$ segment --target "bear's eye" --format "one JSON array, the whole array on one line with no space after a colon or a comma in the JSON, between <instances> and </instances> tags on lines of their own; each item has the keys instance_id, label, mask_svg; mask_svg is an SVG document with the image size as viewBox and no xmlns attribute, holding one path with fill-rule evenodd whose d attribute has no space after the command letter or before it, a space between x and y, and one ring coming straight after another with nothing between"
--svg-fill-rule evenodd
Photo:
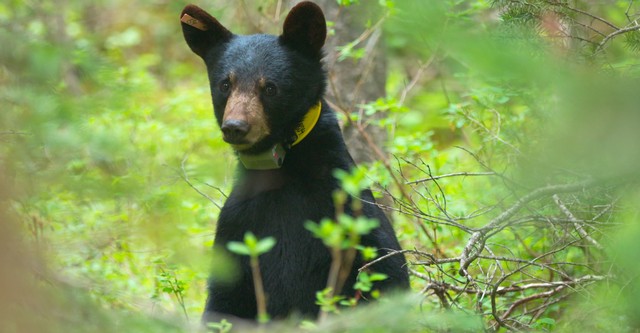
<instances>
[{"instance_id":1,"label":"bear's eye","mask_svg":"<svg viewBox=\"0 0 640 333\"><path fill-rule=\"evenodd\" d=\"M270 96L275 96L277 93L277 88L275 84L271 82L267 82L264 88L264 91L265 95Z\"/></svg>"},{"instance_id":2,"label":"bear's eye","mask_svg":"<svg viewBox=\"0 0 640 333\"><path fill-rule=\"evenodd\" d=\"M224 79L219 85L219 90L223 93L228 93L231 87L231 82L228 80L230 79Z\"/></svg>"}]
</instances>

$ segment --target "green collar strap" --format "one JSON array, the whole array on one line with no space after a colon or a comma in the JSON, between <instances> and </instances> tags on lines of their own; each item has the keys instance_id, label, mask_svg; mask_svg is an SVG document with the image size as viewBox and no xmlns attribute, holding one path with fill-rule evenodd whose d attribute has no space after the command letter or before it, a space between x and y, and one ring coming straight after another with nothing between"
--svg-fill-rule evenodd
<instances>
[{"instance_id":1,"label":"green collar strap","mask_svg":"<svg viewBox=\"0 0 640 333\"><path fill-rule=\"evenodd\" d=\"M302 141L312 130L316 125L321 113L321 102L318 102L306 113L301 123L296 128L293 137L289 140L290 144L284 143L283 144L279 143L275 145L270 149L262 153L254 155L238 153L238 157L246 169L257 170L262 170L277 169L282 166L286 153L285 147L291 147L296 145Z\"/></svg>"}]
</instances>

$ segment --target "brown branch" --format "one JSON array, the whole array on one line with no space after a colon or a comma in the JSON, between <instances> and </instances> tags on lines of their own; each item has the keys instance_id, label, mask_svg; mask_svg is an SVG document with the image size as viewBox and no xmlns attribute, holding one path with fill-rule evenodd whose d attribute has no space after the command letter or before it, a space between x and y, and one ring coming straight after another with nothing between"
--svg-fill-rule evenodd
<instances>
[{"instance_id":1,"label":"brown branch","mask_svg":"<svg viewBox=\"0 0 640 333\"><path fill-rule=\"evenodd\" d=\"M491 221L491 222L478 230L482 231L487 231L502 225L506 222L525 206L532 201L557 193L564 193L573 192L595 185L595 181L589 180L591 181L585 181L578 183L572 184L552 185L537 189L517 200L513 205Z\"/></svg>"},{"instance_id":2,"label":"brown branch","mask_svg":"<svg viewBox=\"0 0 640 333\"><path fill-rule=\"evenodd\" d=\"M509 308L501 317L501 321L505 321L508 317L515 309L517 307L521 305L536 299L548 297L552 296L567 287L564 285L556 287L555 289L544 292L536 294L520 299L512 304Z\"/></svg>"},{"instance_id":3,"label":"brown branch","mask_svg":"<svg viewBox=\"0 0 640 333\"><path fill-rule=\"evenodd\" d=\"M361 272L369 267L374 264L393 256L410 252L414 252L415 253L417 251L407 250L389 250L389 254L388 252L387 254L377 258L367 263L358 269L358 272ZM424 253L420 253L423 255L431 256L430 254Z\"/></svg>"},{"instance_id":4,"label":"brown branch","mask_svg":"<svg viewBox=\"0 0 640 333\"><path fill-rule=\"evenodd\" d=\"M598 53L604 46L604 45L608 42L613 38L617 36L628 32L640 30L640 25L636 24L635 25L626 27L613 32L605 37L598 45L594 53Z\"/></svg>"},{"instance_id":5,"label":"brown branch","mask_svg":"<svg viewBox=\"0 0 640 333\"><path fill-rule=\"evenodd\" d=\"M400 95L399 104L403 105L405 100L409 93L415 86L426 70L433 62L437 53L438 52L434 52L430 58L429 58L425 64L421 65L414 76L409 83L402 91Z\"/></svg>"},{"instance_id":6,"label":"brown branch","mask_svg":"<svg viewBox=\"0 0 640 333\"><path fill-rule=\"evenodd\" d=\"M571 22L574 24L582 27L592 31L593 32L605 38L606 34L595 28L590 25L585 24L574 19L570 18ZM590 41L588 41L592 43L594 42ZM572 37L574 36L570 36L568 37Z\"/></svg>"},{"instance_id":7,"label":"brown branch","mask_svg":"<svg viewBox=\"0 0 640 333\"><path fill-rule=\"evenodd\" d=\"M496 299L497 291L501 283L511 276L521 271L527 267L531 264L526 264L507 274L503 275L493 286L493 289L491 293L491 311L492 315L498 324L511 329L510 326L505 323L497 313ZM550 256L563 250L575 243L575 242L570 242L558 248L554 249L539 256L535 258L531 261L532 263L537 261L545 257Z\"/></svg>"},{"instance_id":8,"label":"brown branch","mask_svg":"<svg viewBox=\"0 0 640 333\"><path fill-rule=\"evenodd\" d=\"M188 157L188 155L185 155L181 162L181 171L180 175L183 180L193 189L202 196L206 198L207 199L219 209L223 208L219 204L212 198L205 193L198 189L189 179L187 175L187 173L185 169L185 164ZM222 192L219 188L218 190L222 193Z\"/></svg>"},{"instance_id":9,"label":"brown branch","mask_svg":"<svg viewBox=\"0 0 640 333\"><path fill-rule=\"evenodd\" d=\"M484 240L484 232L478 231L474 232L464 248L460 257L460 267L458 272L460 276L469 277L468 270L467 272L468 267L478 256L481 252L484 247L485 238ZM473 255L469 255L477 242L480 242L480 246Z\"/></svg>"},{"instance_id":10,"label":"brown branch","mask_svg":"<svg viewBox=\"0 0 640 333\"><path fill-rule=\"evenodd\" d=\"M342 112L350 125L356 128L359 133L365 140L368 146L372 149L378 160L382 162L385 168L393 180L404 199L409 201L412 206L417 207L417 206L408 194L400 181L395 174L389 163L388 159L378 146L375 143L371 137L366 131L361 124L353 122L348 111L343 109L329 101L325 101L334 109L336 109ZM416 223L418 228L428 237L433 244L437 244L436 243L433 237L421 223Z\"/></svg>"},{"instance_id":11,"label":"brown branch","mask_svg":"<svg viewBox=\"0 0 640 333\"><path fill-rule=\"evenodd\" d=\"M343 100L341 95L337 90L333 76L330 75L329 80L330 89L337 100L337 105L340 105L339 109L344 110L345 114L351 124L349 114L354 108L358 104L355 97L358 95L361 86L365 83L365 79L370 72L371 67L373 64L373 56L369 56L361 62L365 64L365 65L360 76L353 89L354 93L354 98L351 102L351 105L346 105ZM372 26L364 31L353 41L347 44L355 46L361 43L371 36L374 40L368 44L367 47L370 51L377 42L380 37L382 25L388 17L389 13L386 13ZM339 58L337 55L327 67L332 69ZM371 55L374 53L369 51L364 54ZM336 105L331 107L337 109Z\"/></svg>"},{"instance_id":12,"label":"brown branch","mask_svg":"<svg viewBox=\"0 0 640 333\"><path fill-rule=\"evenodd\" d=\"M276 9L274 15L274 22L277 22L279 19L281 15L282 1L283 0L278 0L277 2Z\"/></svg>"},{"instance_id":13,"label":"brown branch","mask_svg":"<svg viewBox=\"0 0 640 333\"><path fill-rule=\"evenodd\" d=\"M502 229L504 224L530 202L549 195L560 193L573 192L584 188L593 184L593 180L579 183L549 186L537 189L517 200L514 204L483 227L475 231L463 249L460 259L460 267L458 272L460 276L469 278L467 270L469 266L478 256L484 248L484 243L486 239L485 235L493 229ZM475 252L471 252L478 243L479 245Z\"/></svg>"},{"instance_id":14,"label":"brown branch","mask_svg":"<svg viewBox=\"0 0 640 333\"><path fill-rule=\"evenodd\" d=\"M560 302L572 295L569 293L567 294L558 296L554 299L548 298L544 303L539 306L529 310L525 311L523 311L523 315L526 315L530 313L535 313L535 315L531 316L529 323L532 323L538 320L538 319L544 312L548 307L552 305Z\"/></svg>"},{"instance_id":15,"label":"brown branch","mask_svg":"<svg viewBox=\"0 0 640 333\"><path fill-rule=\"evenodd\" d=\"M494 172L456 172L458 173L453 173L436 176L431 176L427 178L418 179L418 180L411 181L404 183L407 185L411 185L440 179L445 178L452 177L465 176L463 177L472 176L494 176L497 174Z\"/></svg>"},{"instance_id":16,"label":"brown branch","mask_svg":"<svg viewBox=\"0 0 640 333\"><path fill-rule=\"evenodd\" d=\"M379 207L384 210L397 212L397 213L405 215L426 221L432 223L455 227L464 231L471 233L472 229L459 223L454 220L449 219L431 215L425 213L421 211L416 211L413 206L409 206L393 197L394 203L398 204L400 208L390 206L375 202L368 201L363 199L360 199L365 203L375 205ZM459 220L463 220L467 218L462 218Z\"/></svg>"},{"instance_id":17,"label":"brown branch","mask_svg":"<svg viewBox=\"0 0 640 333\"><path fill-rule=\"evenodd\" d=\"M584 15L601 22L605 24L614 29L619 30L619 28L615 25L607 20L590 13L577 8L572 7L566 4L550 1L545 1L549 4L562 7L563 8L579 13Z\"/></svg>"},{"instance_id":18,"label":"brown branch","mask_svg":"<svg viewBox=\"0 0 640 333\"><path fill-rule=\"evenodd\" d=\"M507 287L499 287L496 292L496 295L504 295L510 293L520 292L531 289L538 289L564 287L572 287L585 284L586 283L601 281L613 278L613 276L607 275L602 276L598 275L587 275L573 280L565 281L557 281L532 283L521 285L514 285ZM471 294L477 294L483 292L483 291L476 288L459 287L442 281L435 280L424 274L418 272L412 269L409 269L411 274L424 280L432 284L438 284L440 287L457 292Z\"/></svg>"},{"instance_id":19,"label":"brown branch","mask_svg":"<svg viewBox=\"0 0 640 333\"><path fill-rule=\"evenodd\" d=\"M633 19L632 21L630 14L629 14L634 2L634 0L629 0L629 5L628 5L626 10L625 11L625 15L627 19L630 23L634 21ZM638 15L637 13L636 15Z\"/></svg>"}]
</instances>

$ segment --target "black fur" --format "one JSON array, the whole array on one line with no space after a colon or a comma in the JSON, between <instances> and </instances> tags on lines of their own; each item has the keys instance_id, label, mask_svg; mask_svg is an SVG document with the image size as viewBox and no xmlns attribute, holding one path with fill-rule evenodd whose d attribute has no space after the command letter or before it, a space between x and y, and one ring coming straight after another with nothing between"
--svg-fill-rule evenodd
<instances>
[{"instance_id":1,"label":"black fur","mask_svg":"<svg viewBox=\"0 0 640 333\"><path fill-rule=\"evenodd\" d=\"M225 243L242 240L246 231L251 231L259 238L271 236L277 240L275 247L259 258L268 306L268 313L274 318L283 318L295 313L315 317L320 309L315 303L315 293L326 287L331 257L327 248L304 227L305 220L318 221L325 217L334 217L335 211L331 194L340 186L331 173L336 168L348 170L355 165L347 150L334 113L323 100L320 119L309 135L302 141L288 150L283 166L279 169L265 171L247 170L239 163L236 183L219 216L215 240L216 250L225 251ZM319 8L311 3L303 2L294 8L286 19L283 36L257 35L243 36L227 35L217 21L188 7L184 9L194 18L216 22L208 26L224 31L198 31L183 23L186 39L192 49L198 50L207 67L216 119L221 125L228 95L220 89L220 84L233 71L239 85L252 86L260 78L265 78L277 88L276 96L260 95L260 101L266 114L271 134L243 153L259 153L275 144L288 141L306 113L324 94L326 75L320 61L325 32L324 18ZM229 314L240 318L255 319L257 312L252 277L247 257L231 255L239 263L240 271L238 279L232 283L210 282L205 318L214 313ZM380 209L369 202L375 201L369 190L362 193L364 215L379 219L381 226L362 238L363 245L377 247L381 256L386 253L385 249L400 249L392 227ZM390 278L377 284L376 289L408 288L408 276L403 255L395 255L371 267L374 271L387 274ZM353 296L357 269L364 264L358 255L343 291L344 295ZM205 48L198 37L206 38L208 44ZM210 35L221 36L212 44Z\"/></svg>"}]
</instances>

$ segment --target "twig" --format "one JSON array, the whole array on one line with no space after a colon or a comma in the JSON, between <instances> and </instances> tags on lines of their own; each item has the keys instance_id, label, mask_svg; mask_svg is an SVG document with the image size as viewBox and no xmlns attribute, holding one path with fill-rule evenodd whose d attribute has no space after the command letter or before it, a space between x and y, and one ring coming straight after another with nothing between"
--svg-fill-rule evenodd
<instances>
[{"instance_id":1,"label":"twig","mask_svg":"<svg viewBox=\"0 0 640 333\"><path fill-rule=\"evenodd\" d=\"M576 20L572 18L570 18L571 22L574 24L582 27L592 31L593 32L605 38L606 34L595 28L590 25L585 24ZM590 41L588 41L592 43L594 42ZM575 36L571 36L569 37L573 37Z\"/></svg>"},{"instance_id":2,"label":"twig","mask_svg":"<svg viewBox=\"0 0 640 333\"><path fill-rule=\"evenodd\" d=\"M517 200L513 205L482 228L480 230L486 231L497 227L504 223L513 216L528 203L541 198L542 197L557 193L562 193L573 192L595 185L595 181L590 180L574 184L552 185L537 189Z\"/></svg>"},{"instance_id":3,"label":"twig","mask_svg":"<svg viewBox=\"0 0 640 333\"><path fill-rule=\"evenodd\" d=\"M568 281L556 281L536 283L532 283L521 285L515 285L507 287L501 287L496 290L496 295L504 295L510 293L520 292L531 289L556 288L560 286L565 287L571 287L591 282L601 281L613 278L613 276L587 275L576 279ZM455 286L445 282L436 281L428 276L411 269L410 270L411 274L433 284L437 284L446 289L458 292L470 294L476 294L482 291L475 288L463 288Z\"/></svg>"},{"instance_id":4,"label":"twig","mask_svg":"<svg viewBox=\"0 0 640 333\"><path fill-rule=\"evenodd\" d=\"M617 36L628 32L640 30L640 25L636 24L635 25L623 28L613 32L605 37L598 45L594 53L598 53L604 46L607 42L608 42L613 38Z\"/></svg>"},{"instance_id":5,"label":"twig","mask_svg":"<svg viewBox=\"0 0 640 333\"><path fill-rule=\"evenodd\" d=\"M532 323L538 320L538 319L544 312L548 307L561 301L562 301L572 295L568 293L564 295L560 295L554 299L548 299L541 305L532 309L527 311L523 311L523 315L526 315L530 313L535 313L535 315L531 316L531 321L530 319L529 323Z\"/></svg>"},{"instance_id":6,"label":"twig","mask_svg":"<svg viewBox=\"0 0 640 333\"><path fill-rule=\"evenodd\" d=\"M364 64L359 78L352 90L354 98L350 102L351 105L346 105L342 98L342 94L338 90L333 75L329 75L329 80L328 80L331 91L335 97L340 108L339 109L344 110L346 117L350 119L349 114L358 103L354 97L358 95L361 85L365 83L365 79L368 75L373 64L372 54L375 54L370 51L376 44L381 35L381 26L388 17L388 13L385 13L374 25L362 32L363 33L353 41L347 44L354 46L354 47L370 37L372 40L366 45L370 52L364 52L369 56L361 62ZM337 61L338 63L339 56L335 56L327 67L332 69ZM337 106L332 108L337 109Z\"/></svg>"},{"instance_id":7,"label":"twig","mask_svg":"<svg viewBox=\"0 0 640 333\"><path fill-rule=\"evenodd\" d=\"M30 134L27 132L21 131L9 130L11 131L6 131L0 132L0 135L4 136L5 135L26 135Z\"/></svg>"},{"instance_id":8,"label":"twig","mask_svg":"<svg viewBox=\"0 0 640 333\"><path fill-rule=\"evenodd\" d=\"M542 298L549 297L557 293L566 288L566 285L561 285L554 289L536 294L520 299L513 303L505 313L501 317L501 321L505 321L510 314L515 310L515 308L523 304L531 301L537 299Z\"/></svg>"},{"instance_id":9,"label":"twig","mask_svg":"<svg viewBox=\"0 0 640 333\"><path fill-rule=\"evenodd\" d=\"M181 162L181 169L182 173L180 174L182 179L193 189L198 193L207 199L212 203L219 209L223 208L212 198L205 193L199 190L189 179L185 168L185 164L188 157L188 155L185 155Z\"/></svg>"},{"instance_id":10,"label":"twig","mask_svg":"<svg viewBox=\"0 0 640 333\"><path fill-rule=\"evenodd\" d=\"M484 236L484 232L478 231L474 232L464 248L460 257L460 267L458 272L460 276L467 277L469 276L467 269L469 265L473 262L482 251L484 244L485 240ZM470 254L473 248L479 241L480 245L473 255Z\"/></svg>"},{"instance_id":11,"label":"twig","mask_svg":"<svg viewBox=\"0 0 640 333\"><path fill-rule=\"evenodd\" d=\"M205 182L202 182L202 184L213 189L214 189L219 192L219 194L223 196L224 198L228 198L228 195L219 187L214 186Z\"/></svg>"},{"instance_id":12,"label":"twig","mask_svg":"<svg viewBox=\"0 0 640 333\"><path fill-rule=\"evenodd\" d=\"M499 134L499 126L496 134L487 127L480 121L470 116L468 112L463 111L466 118L473 123L477 125L477 126L485 131L496 140L509 147L520 156L524 156L524 154L515 146L509 142L501 138ZM499 113L494 112L498 117L498 122L500 121L499 117Z\"/></svg>"},{"instance_id":13,"label":"twig","mask_svg":"<svg viewBox=\"0 0 640 333\"><path fill-rule=\"evenodd\" d=\"M274 16L274 22L277 22L279 18L281 13L282 1L283 0L279 0L277 1L276 10Z\"/></svg>"},{"instance_id":14,"label":"twig","mask_svg":"<svg viewBox=\"0 0 640 333\"><path fill-rule=\"evenodd\" d=\"M566 4L549 1L545 1L549 4L559 6L566 9L582 14L596 20L601 22L616 30L620 29L615 25L607 20L604 19L588 12L566 5Z\"/></svg>"},{"instance_id":15,"label":"twig","mask_svg":"<svg viewBox=\"0 0 640 333\"><path fill-rule=\"evenodd\" d=\"M629 0L629 4L626 10L625 11L625 15L627 19L630 23L633 22L633 21L630 16L629 13L631 9L634 2L634 0Z\"/></svg>"},{"instance_id":16,"label":"twig","mask_svg":"<svg viewBox=\"0 0 640 333\"><path fill-rule=\"evenodd\" d=\"M387 250L390 252L369 262L364 265L358 269L358 272L361 272L369 267L374 264L393 256L403 254L409 252L414 252L410 250ZM431 255L424 253L424 255L426 255L431 256Z\"/></svg>"},{"instance_id":17,"label":"twig","mask_svg":"<svg viewBox=\"0 0 640 333\"><path fill-rule=\"evenodd\" d=\"M246 16L248 23L257 31L262 31L262 27L259 25L254 22L259 22L260 20L253 18L251 12L248 7L246 3L246 0L240 0L241 6L243 11Z\"/></svg>"},{"instance_id":18,"label":"twig","mask_svg":"<svg viewBox=\"0 0 640 333\"><path fill-rule=\"evenodd\" d=\"M557 194L554 194L552 197L554 201L561 211L566 215L569 220L573 222L576 229L581 236L585 239L591 243L601 251L604 247L600 244L588 234L575 216L569 210L562 202Z\"/></svg>"},{"instance_id":19,"label":"twig","mask_svg":"<svg viewBox=\"0 0 640 333\"><path fill-rule=\"evenodd\" d=\"M498 175L494 172L456 172L458 173L453 173L436 176L431 176L429 177L407 182L404 183L407 185L411 185L440 179L445 178L452 177L465 176L463 177L472 176L493 176Z\"/></svg>"},{"instance_id":20,"label":"twig","mask_svg":"<svg viewBox=\"0 0 640 333\"><path fill-rule=\"evenodd\" d=\"M334 104L329 101L326 102L334 109L338 110L345 114L345 117L350 125L355 127L365 140L368 146L372 149L378 160L382 162L385 168L391 177L397 188L405 200L408 200L413 207L418 207L413 201L411 197L408 194L402 183L396 176L389 163L388 159L378 146L376 145L371 137L361 125L352 121L347 111ZM418 228L435 244L436 243L433 237L423 225L419 223L416 223Z\"/></svg>"},{"instance_id":21,"label":"twig","mask_svg":"<svg viewBox=\"0 0 640 333\"><path fill-rule=\"evenodd\" d=\"M492 315L498 324L505 327L510 328L510 326L505 323L501 316L498 316L496 302L497 291L499 288L500 284L510 277L517 273L522 271L522 270L527 267L531 264L526 264L509 273L504 275L493 285L493 289L491 293L491 307ZM532 263L537 261L545 257L547 257L564 250L576 242L570 242L560 247L547 252L535 258L531 261Z\"/></svg>"},{"instance_id":22,"label":"twig","mask_svg":"<svg viewBox=\"0 0 640 333\"><path fill-rule=\"evenodd\" d=\"M434 52L425 64L421 65L412 79L401 92L399 102L400 105L403 105L406 98L408 94L415 86L426 70L432 63L435 59L437 52Z\"/></svg>"},{"instance_id":23,"label":"twig","mask_svg":"<svg viewBox=\"0 0 640 333\"><path fill-rule=\"evenodd\" d=\"M11 140L13 136L26 136L30 134L31 133L25 132L12 130L10 131L6 131L0 132L0 141L9 141Z\"/></svg>"}]
</instances>

